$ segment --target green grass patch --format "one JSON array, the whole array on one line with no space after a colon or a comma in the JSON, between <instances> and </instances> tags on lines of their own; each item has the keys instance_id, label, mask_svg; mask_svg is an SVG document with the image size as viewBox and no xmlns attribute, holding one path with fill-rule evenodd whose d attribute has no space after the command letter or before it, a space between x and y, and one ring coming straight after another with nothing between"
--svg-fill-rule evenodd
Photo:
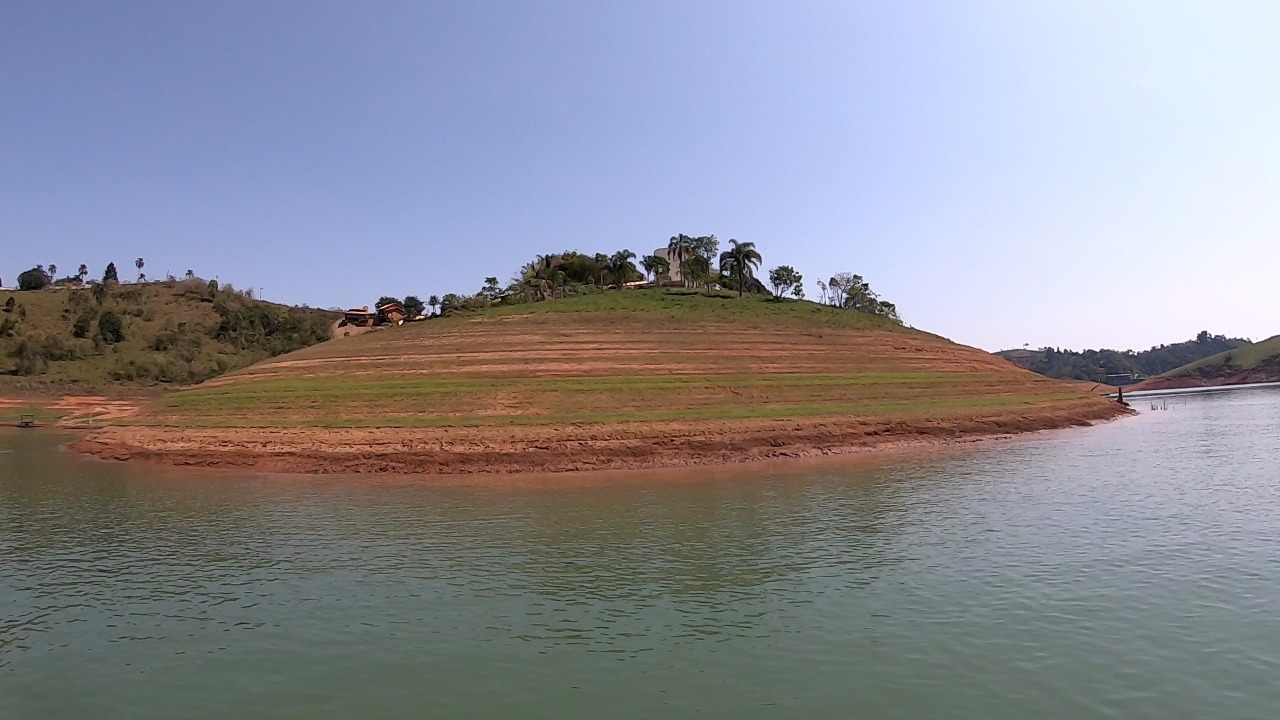
<instances>
[{"instance_id":1,"label":"green grass patch","mask_svg":"<svg viewBox=\"0 0 1280 720\"><path fill-rule=\"evenodd\" d=\"M593 393L630 392L639 395L663 392L678 397L680 391L695 388L731 388L739 390L789 388L861 386L939 386L1000 380L996 373L857 373L851 374L691 375L521 378L515 379L461 379L413 377L375 380L341 377L270 379L216 387L191 389L163 397L158 404L158 410L250 410L265 404L288 404L303 400L377 402L387 400L428 396L503 393Z\"/></svg>"},{"instance_id":2,"label":"green grass patch","mask_svg":"<svg viewBox=\"0 0 1280 720\"><path fill-rule=\"evenodd\" d=\"M364 428L373 427L408 428L487 427L546 425L590 425L635 422L714 421L733 420L872 416L899 419L953 415L967 412L1024 407L1079 398L1074 392L1028 396L984 396L964 398L929 398L890 402L858 403L761 404L705 408L666 409L654 411L619 411L597 410L540 415L465 415L451 416L429 415L385 415L374 417L255 418L201 417L174 423L159 422L150 424L213 428L229 427L300 428Z\"/></svg>"}]
</instances>

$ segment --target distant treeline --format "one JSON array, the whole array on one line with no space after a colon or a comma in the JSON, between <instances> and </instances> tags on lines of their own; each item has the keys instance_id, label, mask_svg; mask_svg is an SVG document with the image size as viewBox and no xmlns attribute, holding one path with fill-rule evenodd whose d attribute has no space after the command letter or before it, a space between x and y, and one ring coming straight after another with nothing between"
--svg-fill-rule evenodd
<instances>
[{"instance_id":1,"label":"distant treeline","mask_svg":"<svg viewBox=\"0 0 1280 720\"><path fill-rule=\"evenodd\" d=\"M1007 350L996 353L1041 375L1063 379L1073 379L1122 384L1165 373L1187 364L1250 344L1248 339L1227 337L1203 331L1194 339L1171 345L1160 345L1142 352L1113 350L1109 349L1076 351L1047 347L1036 350Z\"/></svg>"}]
</instances>

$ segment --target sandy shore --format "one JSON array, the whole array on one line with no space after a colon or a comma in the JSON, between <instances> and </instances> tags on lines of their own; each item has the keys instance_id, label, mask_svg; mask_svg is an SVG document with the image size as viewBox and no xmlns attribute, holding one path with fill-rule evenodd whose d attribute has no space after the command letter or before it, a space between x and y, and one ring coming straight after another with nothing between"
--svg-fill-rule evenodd
<instances>
[{"instance_id":1,"label":"sandy shore","mask_svg":"<svg viewBox=\"0 0 1280 720\"><path fill-rule=\"evenodd\" d=\"M535 473L723 465L756 461L864 453L871 449L912 444L949 444L974 439L1101 423L1129 412L1119 405L1098 398L1085 398L1015 414L999 413L962 418L895 421L864 417L833 419L767 420L712 422L621 423L608 425L532 426L416 429L412 428L300 429L257 428L199 429L133 425L104 428L72 444L72 449L106 459L143 461L170 465L250 469L258 471L317 474L393 473L408 474Z\"/></svg>"}]
</instances>

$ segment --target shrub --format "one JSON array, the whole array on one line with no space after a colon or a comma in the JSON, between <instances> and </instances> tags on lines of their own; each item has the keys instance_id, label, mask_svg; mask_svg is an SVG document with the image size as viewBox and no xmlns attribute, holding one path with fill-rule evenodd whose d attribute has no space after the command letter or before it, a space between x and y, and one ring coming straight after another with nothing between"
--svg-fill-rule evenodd
<instances>
[{"instance_id":1,"label":"shrub","mask_svg":"<svg viewBox=\"0 0 1280 720\"><path fill-rule=\"evenodd\" d=\"M42 268L36 267L19 274L18 279L18 288L25 291L38 290L42 289L51 283L52 279L48 273Z\"/></svg>"},{"instance_id":2,"label":"shrub","mask_svg":"<svg viewBox=\"0 0 1280 720\"><path fill-rule=\"evenodd\" d=\"M32 333L21 337L11 354L16 361L14 373L21 376L32 376L41 374L47 370L48 361L44 354L44 336L40 333Z\"/></svg>"},{"instance_id":3,"label":"shrub","mask_svg":"<svg viewBox=\"0 0 1280 720\"><path fill-rule=\"evenodd\" d=\"M81 312L77 318L73 326L73 335L77 338L89 338L94 315L90 310L86 309Z\"/></svg>"},{"instance_id":4,"label":"shrub","mask_svg":"<svg viewBox=\"0 0 1280 720\"><path fill-rule=\"evenodd\" d=\"M98 336L105 342L109 344L119 343L124 340L124 330L123 323L119 316L112 312L107 311L99 318L98 325Z\"/></svg>"}]
</instances>

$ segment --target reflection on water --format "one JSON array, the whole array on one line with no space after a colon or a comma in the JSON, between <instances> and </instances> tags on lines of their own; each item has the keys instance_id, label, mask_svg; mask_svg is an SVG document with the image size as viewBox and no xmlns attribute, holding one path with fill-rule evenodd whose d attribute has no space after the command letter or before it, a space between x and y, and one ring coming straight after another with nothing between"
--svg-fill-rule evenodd
<instances>
[{"instance_id":1,"label":"reflection on water","mask_svg":"<svg viewBox=\"0 0 1280 720\"><path fill-rule=\"evenodd\" d=\"M1270 717L1280 700L1280 546L1276 450L1280 434L1280 390L1262 389L1190 399L1187 405L1096 428L1052 434L880 467L721 471L695 482L606 478L545 486L197 475L84 460L56 450L60 437L42 432L0 434L0 522L0 717L636 717L705 715L743 717Z\"/></svg>"}]
</instances>

